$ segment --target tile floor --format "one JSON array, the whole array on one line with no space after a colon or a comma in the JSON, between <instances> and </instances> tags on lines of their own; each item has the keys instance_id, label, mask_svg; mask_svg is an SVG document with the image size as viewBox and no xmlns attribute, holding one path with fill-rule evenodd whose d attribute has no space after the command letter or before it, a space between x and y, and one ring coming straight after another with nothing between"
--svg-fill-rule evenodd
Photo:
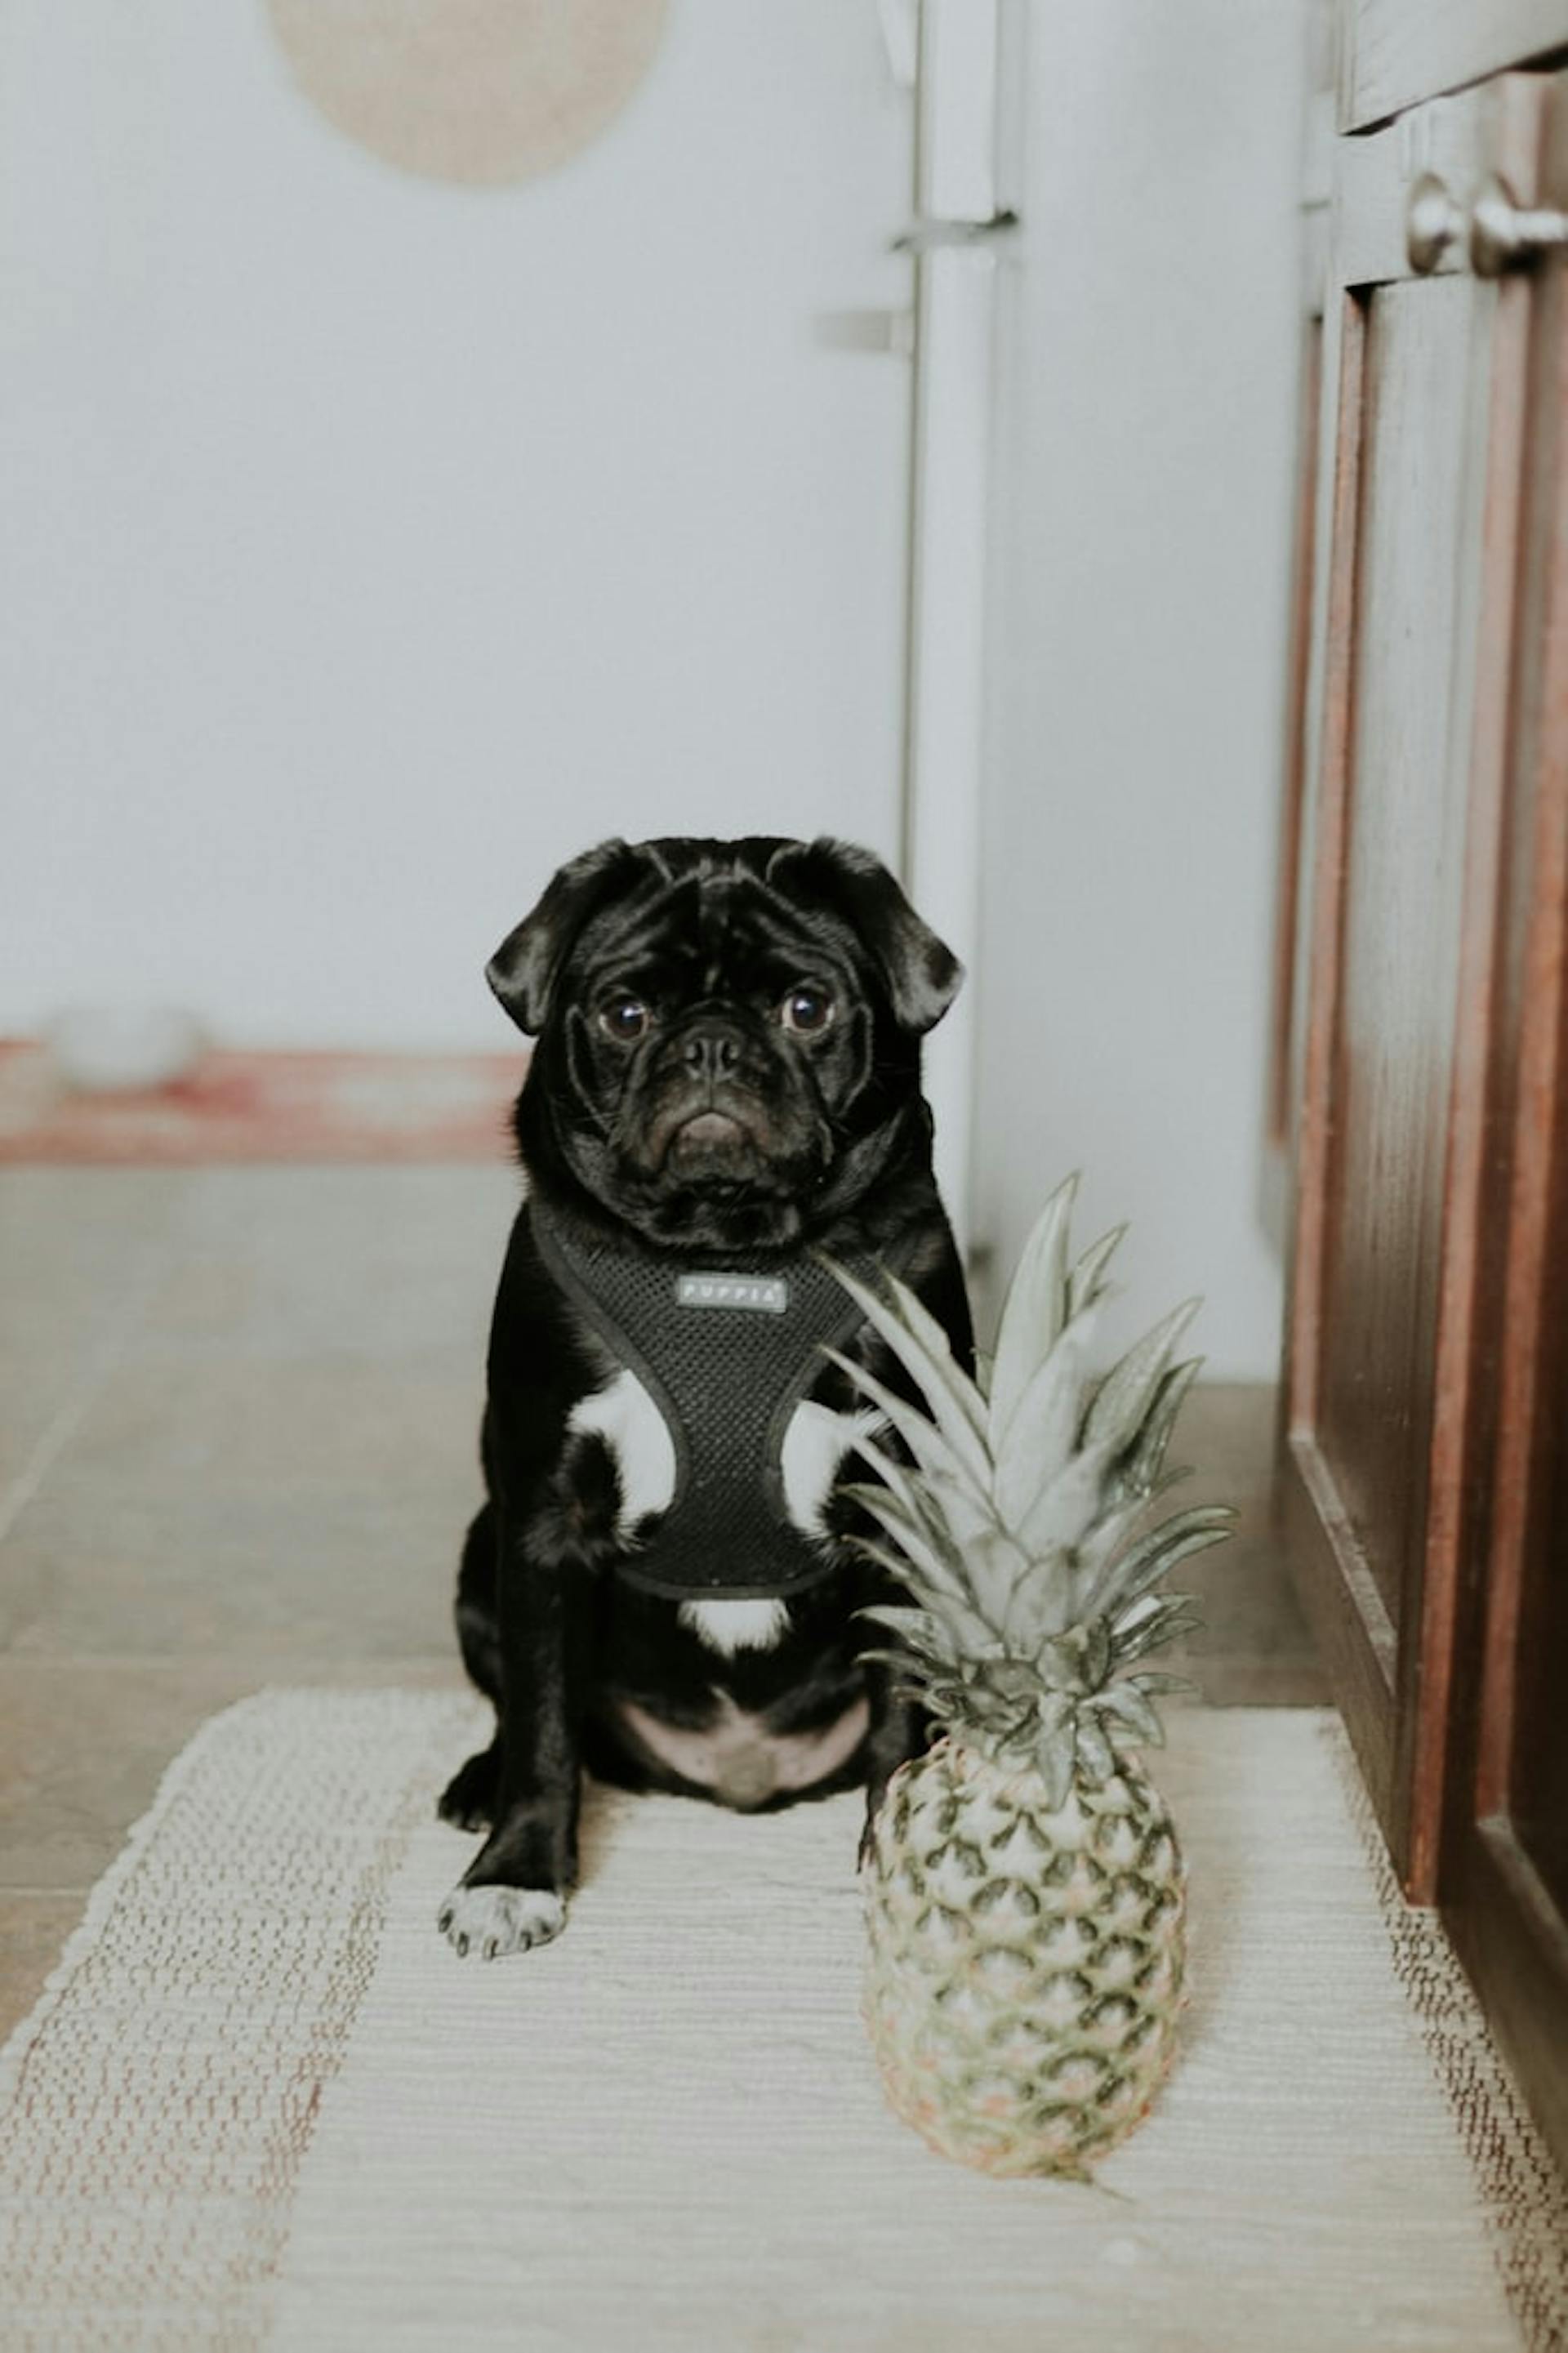
<instances>
[{"instance_id":1,"label":"tile floor","mask_svg":"<svg viewBox=\"0 0 1568 2353\"><path fill-rule=\"evenodd\" d=\"M144 1170L24 1166L0 1170L0 2036L30 2005L91 1885L148 1803L162 1770L206 1715L250 1689L307 1682L460 1683L448 1611L458 1541L479 1491L475 1446L489 1302L518 1190L508 1167L247 1167ZM1193 1670L1211 1704L1317 1704L1325 1696L1307 1635L1266 1532L1270 1389L1208 1387L1189 1399L1176 1447L1199 1472L1181 1499L1236 1501L1243 1514L1238 1539L1193 1566L1209 1622L1192 1644Z\"/></svg>"}]
</instances>

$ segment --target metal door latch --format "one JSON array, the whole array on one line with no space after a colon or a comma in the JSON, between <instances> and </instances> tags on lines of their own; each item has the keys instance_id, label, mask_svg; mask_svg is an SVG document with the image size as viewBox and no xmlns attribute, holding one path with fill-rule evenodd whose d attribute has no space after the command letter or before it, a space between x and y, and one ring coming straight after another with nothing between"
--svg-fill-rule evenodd
<instances>
[{"instance_id":1,"label":"metal door latch","mask_svg":"<svg viewBox=\"0 0 1568 2353\"><path fill-rule=\"evenodd\" d=\"M978 220L924 216L918 217L891 241L891 250L917 257L934 250L1007 241L1020 227L1018 215L1012 209L1003 209Z\"/></svg>"}]
</instances>

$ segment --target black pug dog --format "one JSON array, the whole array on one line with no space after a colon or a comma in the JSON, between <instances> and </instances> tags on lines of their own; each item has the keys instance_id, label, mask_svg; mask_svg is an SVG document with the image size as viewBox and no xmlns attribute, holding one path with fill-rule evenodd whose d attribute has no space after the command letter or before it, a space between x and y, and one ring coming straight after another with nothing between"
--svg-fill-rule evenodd
<instances>
[{"instance_id":1,"label":"black pug dog","mask_svg":"<svg viewBox=\"0 0 1568 2353\"><path fill-rule=\"evenodd\" d=\"M924 1745L928 1721L879 1666L858 1664L858 1608L905 1595L853 1546L855 1509L834 1491L856 1431L875 1424L823 1348L831 1344L913 1393L823 1258L865 1271L889 1266L922 1298L969 1365L973 1339L962 1270L933 1177L919 1043L953 1000L962 969L873 856L838 842L763 839L604 843L563 869L487 967L497 997L536 1046L514 1116L529 1190L512 1232L493 1315L481 1451L489 1497L468 1532L456 1613L465 1665L498 1711L493 1744L463 1765L440 1800L445 1820L489 1834L439 1915L439 1926L459 1954L520 1951L559 1932L574 1877L581 1767L621 1788L675 1791L753 1811L868 1784L868 1821L893 1769Z\"/></svg>"}]
</instances>

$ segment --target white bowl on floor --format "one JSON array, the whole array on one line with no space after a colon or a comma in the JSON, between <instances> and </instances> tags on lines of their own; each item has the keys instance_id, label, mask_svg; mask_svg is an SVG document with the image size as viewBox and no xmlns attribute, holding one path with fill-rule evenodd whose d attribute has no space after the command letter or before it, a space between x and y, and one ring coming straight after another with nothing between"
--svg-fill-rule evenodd
<instances>
[{"instance_id":1,"label":"white bowl on floor","mask_svg":"<svg viewBox=\"0 0 1568 2353\"><path fill-rule=\"evenodd\" d=\"M107 1006L84 1005L63 1009L49 1024L44 1034L55 1065L65 1082L79 1092L140 1092L164 1086L185 1074L198 1060L207 1041L197 1017L182 1008L127 1005Z\"/></svg>"}]
</instances>

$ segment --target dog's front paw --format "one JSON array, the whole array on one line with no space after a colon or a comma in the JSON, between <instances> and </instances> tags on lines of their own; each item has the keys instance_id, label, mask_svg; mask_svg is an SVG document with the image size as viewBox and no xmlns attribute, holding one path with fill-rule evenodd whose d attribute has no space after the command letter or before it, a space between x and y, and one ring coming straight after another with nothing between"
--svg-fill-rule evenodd
<instances>
[{"instance_id":1,"label":"dog's front paw","mask_svg":"<svg viewBox=\"0 0 1568 2353\"><path fill-rule=\"evenodd\" d=\"M470 1887L459 1885L445 1902L437 1924L458 1954L465 1957L472 1950L487 1960L547 1942L559 1934L565 1922L565 1904L553 1890L491 1884Z\"/></svg>"}]
</instances>

